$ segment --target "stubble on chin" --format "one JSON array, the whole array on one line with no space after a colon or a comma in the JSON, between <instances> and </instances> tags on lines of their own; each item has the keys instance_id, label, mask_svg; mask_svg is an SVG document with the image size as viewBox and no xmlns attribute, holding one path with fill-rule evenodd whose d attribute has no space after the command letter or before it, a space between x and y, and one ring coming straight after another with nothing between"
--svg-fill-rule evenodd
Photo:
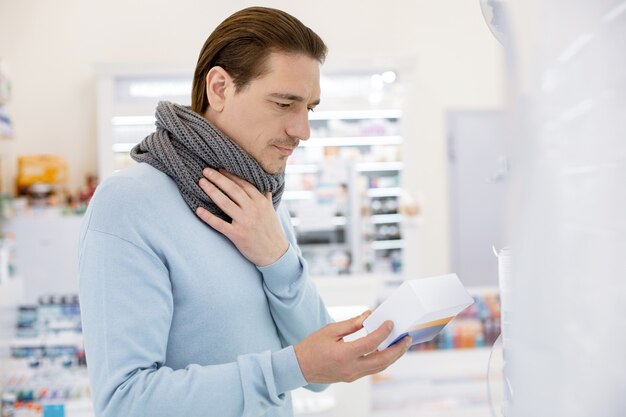
<instances>
[{"instance_id":1,"label":"stubble on chin","mask_svg":"<svg viewBox=\"0 0 626 417\"><path fill-rule=\"evenodd\" d=\"M257 160L262 169L267 173L273 175L283 174L286 170L286 166L289 156L284 156L276 157L276 155L271 155L276 151L272 148L278 144L273 144L269 146L269 150L268 155L263 155L266 157L261 160Z\"/></svg>"},{"instance_id":2,"label":"stubble on chin","mask_svg":"<svg viewBox=\"0 0 626 417\"><path fill-rule=\"evenodd\" d=\"M274 175L282 174L285 172L287 159L286 157L283 159L270 162L259 162L259 164L264 171L269 174Z\"/></svg>"}]
</instances>

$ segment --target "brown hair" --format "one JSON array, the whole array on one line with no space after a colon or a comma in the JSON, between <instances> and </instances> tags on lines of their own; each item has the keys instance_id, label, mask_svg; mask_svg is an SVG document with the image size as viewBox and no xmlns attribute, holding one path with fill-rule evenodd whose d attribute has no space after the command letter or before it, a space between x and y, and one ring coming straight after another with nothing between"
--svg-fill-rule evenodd
<instances>
[{"instance_id":1,"label":"brown hair","mask_svg":"<svg viewBox=\"0 0 626 417\"><path fill-rule=\"evenodd\" d=\"M232 77L237 91L243 88L251 81L263 75L267 69L265 64L268 56L272 52L300 53L308 56L322 63L326 57L327 47L318 35L294 17L285 12L276 9L260 7L251 7L236 12L223 21L211 34L204 44L200 53L194 75L192 90L192 110L202 115L209 106L206 90L206 77L210 69L215 66L220 66Z\"/></svg>"}]
</instances>

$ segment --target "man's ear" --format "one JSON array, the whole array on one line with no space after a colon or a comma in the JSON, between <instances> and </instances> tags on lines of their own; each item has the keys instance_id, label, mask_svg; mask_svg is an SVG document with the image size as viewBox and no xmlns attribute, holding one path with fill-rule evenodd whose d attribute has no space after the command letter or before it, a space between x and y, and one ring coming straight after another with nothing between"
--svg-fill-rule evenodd
<instances>
[{"instance_id":1,"label":"man's ear","mask_svg":"<svg viewBox=\"0 0 626 417\"><path fill-rule=\"evenodd\" d=\"M226 91L232 83L232 79L224 69L218 65L210 69L206 77L206 92L210 108L220 113L223 110L226 96Z\"/></svg>"}]
</instances>

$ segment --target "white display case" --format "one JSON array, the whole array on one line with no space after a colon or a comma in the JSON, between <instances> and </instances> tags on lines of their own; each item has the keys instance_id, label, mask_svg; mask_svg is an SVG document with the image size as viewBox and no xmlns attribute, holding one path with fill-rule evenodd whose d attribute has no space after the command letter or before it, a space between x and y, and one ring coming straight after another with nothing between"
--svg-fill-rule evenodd
<instances>
[{"instance_id":1,"label":"white display case","mask_svg":"<svg viewBox=\"0 0 626 417\"><path fill-rule=\"evenodd\" d=\"M399 200L401 196L400 177L402 170L400 151L403 139L401 135L401 110L370 109L360 111L322 111L311 114L312 139L304 142L290 161L287 168L287 202L298 234L300 245L314 275L330 275L353 274L374 271L377 253L402 249L400 227L401 217L398 212ZM393 268L387 265L382 272L388 272Z\"/></svg>"}]
</instances>

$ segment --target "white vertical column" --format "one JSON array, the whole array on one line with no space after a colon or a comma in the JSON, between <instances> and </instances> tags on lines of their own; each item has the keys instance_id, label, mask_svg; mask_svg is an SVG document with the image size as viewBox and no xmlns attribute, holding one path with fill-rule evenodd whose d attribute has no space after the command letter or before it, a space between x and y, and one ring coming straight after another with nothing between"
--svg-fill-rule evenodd
<instances>
[{"instance_id":1,"label":"white vertical column","mask_svg":"<svg viewBox=\"0 0 626 417\"><path fill-rule=\"evenodd\" d=\"M505 348L505 357L513 391L513 403L506 417L566 416L571 417L620 417L626 415L626 370L624 366L626 345L626 169L626 1L595 1L543 0L531 2L518 1L511 7L515 42L515 100L517 120L523 127L514 138L515 155L511 222L515 223L513 259L513 296L515 309L511 326L505 329L513 343Z\"/></svg>"}]
</instances>

